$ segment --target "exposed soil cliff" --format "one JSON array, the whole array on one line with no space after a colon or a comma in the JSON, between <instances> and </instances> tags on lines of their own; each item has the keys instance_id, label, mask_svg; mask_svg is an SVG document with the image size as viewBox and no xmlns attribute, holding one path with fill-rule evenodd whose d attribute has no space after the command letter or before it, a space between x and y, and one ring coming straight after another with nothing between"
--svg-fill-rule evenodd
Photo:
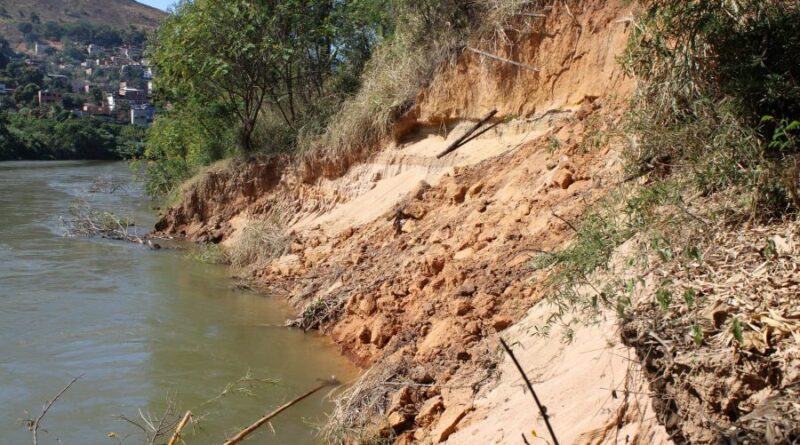
<instances>
[{"instance_id":1,"label":"exposed soil cliff","mask_svg":"<svg viewBox=\"0 0 800 445\"><path fill-rule=\"evenodd\" d=\"M421 93L414 108L399 121L394 137L378 155L339 178L305 182L290 159L277 159L209 172L185 190L183 202L169 210L157 229L201 241L234 243L249 220L280 216L292 237L291 252L256 270L255 279L286 294L303 313L295 324L328 332L349 358L370 371L348 396L332 420L342 437L355 437L347 431L367 429L401 443L522 443L519 435L546 434L542 421L513 368L498 348L498 334L510 340L540 391L562 443L667 443L664 428L655 423L635 352L621 344L612 313L601 323L577 330L572 344L563 344L557 326L549 337L538 335L556 308L541 303L543 289L528 264L537 253L552 251L567 243L583 210L619 179L618 142L612 136L633 86L617 63L630 31L631 6L623 0L593 2L554 2L543 17L524 17L529 23L487 42L474 42L474 48L536 68L527 70L466 49L452 65L443 66L433 83ZM497 128L440 160L435 156L475 120L495 108ZM366 420L347 412L358 403L368 415Z\"/></svg>"}]
</instances>

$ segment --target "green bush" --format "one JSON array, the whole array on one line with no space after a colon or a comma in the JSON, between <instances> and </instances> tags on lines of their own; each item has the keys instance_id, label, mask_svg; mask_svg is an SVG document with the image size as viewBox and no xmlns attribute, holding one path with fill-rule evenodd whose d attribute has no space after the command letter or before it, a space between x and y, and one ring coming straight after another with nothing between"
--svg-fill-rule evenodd
<instances>
[{"instance_id":1,"label":"green bush","mask_svg":"<svg viewBox=\"0 0 800 445\"><path fill-rule=\"evenodd\" d=\"M643 80L633 104L627 130L639 136L637 147L628 152L630 173L654 170L663 177L674 174L684 175L706 194L737 186L750 194L750 213L773 218L793 209L788 197L795 193L797 185L784 180L796 163L798 148L794 141L777 152L770 143L777 122L799 120L800 112L800 16L796 2L785 0L741 0L732 9L727 2L672 1L646 2L646 8L635 29L624 62L632 74ZM762 122L762 117L769 115L774 119Z\"/></svg>"}]
</instances>

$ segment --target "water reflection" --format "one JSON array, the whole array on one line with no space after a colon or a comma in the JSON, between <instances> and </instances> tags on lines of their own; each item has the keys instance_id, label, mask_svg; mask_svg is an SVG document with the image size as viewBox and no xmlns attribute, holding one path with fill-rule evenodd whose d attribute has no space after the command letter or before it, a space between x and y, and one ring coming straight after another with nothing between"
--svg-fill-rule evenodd
<instances>
[{"instance_id":1,"label":"water reflection","mask_svg":"<svg viewBox=\"0 0 800 445\"><path fill-rule=\"evenodd\" d=\"M192 409L206 418L189 442L193 445L219 443L230 433L315 385L316 379L334 374L348 380L354 371L324 338L296 331L265 326L283 322L290 312L282 301L232 289L224 269L192 262L173 252L144 250L139 246L99 240L93 241L64 238L58 216L66 213L73 198L88 198L94 206L136 216L140 224L152 224L152 216L145 202L134 189L111 195L85 193L93 177L104 174L129 175L123 164L64 163L0 163L0 362L0 436L3 443L29 443L29 432L16 420L26 417L25 409L35 410L75 375L86 373L48 415L45 425L66 444L113 444L106 434L131 432L130 426L115 420L115 413L135 417L139 408L156 413L165 409L167 397L175 400L179 410ZM304 401L274 423L275 435L268 428L260 433L276 444L316 444L309 422L322 422L327 405L321 395ZM249 381L232 387L225 396L203 405L249 371L252 378L273 380L278 383Z\"/></svg>"}]
</instances>

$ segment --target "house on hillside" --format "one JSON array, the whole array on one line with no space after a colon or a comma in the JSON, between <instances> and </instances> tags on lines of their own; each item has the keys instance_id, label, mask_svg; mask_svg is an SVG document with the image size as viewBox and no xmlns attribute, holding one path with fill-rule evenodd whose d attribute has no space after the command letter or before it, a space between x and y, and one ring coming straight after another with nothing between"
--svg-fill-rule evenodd
<instances>
[{"instance_id":1,"label":"house on hillside","mask_svg":"<svg viewBox=\"0 0 800 445\"><path fill-rule=\"evenodd\" d=\"M48 90L39 90L38 97L39 105L42 106L55 103L60 103L63 99L63 94L56 92L52 92Z\"/></svg>"},{"instance_id":2,"label":"house on hillside","mask_svg":"<svg viewBox=\"0 0 800 445\"><path fill-rule=\"evenodd\" d=\"M114 112L116 110L117 106L117 102L115 96L112 94L107 94L106 99L106 106L110 112Z\"/></svg>"},{"instance_id":3,"label":"house on hillside","mask_svg":"<svg viewBox=\"0 0 800 445\"><path fill-rule=\"evenodd\" d=\"M7 94L7 90L6 85L5 83L0 83L0 95L5 95Z\"/></svg>"},{"instance_id":4,"label":"house on hillside","mask_svg":"<svg viewBox=\"0 0 800 445\"><path fill-rule=\"evenodd\" d=\"M97 104L85 103L82 108L83 112L90 115L109 114L108 108L103 104Z\"/></svg>"},{"instance_id":5,"label":"house on hillside","mask_svg":"<svg viewBox=\"0 0 800 445\"><path fill-rule=\"evenodd\" d=\"M146 91L140 89L132 88L125 86L121 86L119 93L120 97L125 99L133 105L139 105L147 103L147 95Z\"/></svg>"},{"instance_id":6,"label":"house on hillside","mask_svg":"<svg viewBox=\"0 0 800 445\"><path fill-rule=\"evenodd\" d=\"M37 42L34 45L34 51L35 55L42 56L40 55L45 55L47 51L50 47L46 44Z\"/></svg>"},{"instance_id":7,"label":"house on hillside","mask_svg":"<svg viewBox=\"0 0 800 445\"><path fill-rule=\"evenodd\" d=\"M136 47L125 47L121 53L123 55L129 59L134 60L141 58L142 54L142 50L140 48Z\"/></svg>"},{"instance_id":8,"label":"house on hillside","mask_svg":"<svg viewBox=\"0 0 800 445\"><path fill-rule=\"evenodd\" d=\"M30 59L26 59L25 62L28 65L36 68L40 71L45 72L46 70L46 62L42 60Z\"/></svg>"},{"instance_id":9,"label":"house on hillside","mask_svg":"<svg viewBox=\"0 0 800 445\"><path fill-rule=\"evenodd\" d=\"M155 111L154 107L147 105L138 105L134 106L131 106L130 113L130 124L148 127L151 126L154 118Z\"/></svg>"},{"instance_id":10,"label":"house on hillside","mask_svg":"<svg viewBox=\"0 0 800 445\"><path fill-rule=\"evenodd\" d=\"M87 46L87 50L88 54L94 54L103 53L105 52L105 48L99 45L94 44L90 44Z\"/></svg>"}]
</instances>

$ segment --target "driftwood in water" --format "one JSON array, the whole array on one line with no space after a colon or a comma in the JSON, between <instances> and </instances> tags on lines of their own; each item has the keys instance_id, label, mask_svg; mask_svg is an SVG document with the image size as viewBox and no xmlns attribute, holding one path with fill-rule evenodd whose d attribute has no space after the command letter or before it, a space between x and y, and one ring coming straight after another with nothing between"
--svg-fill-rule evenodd
<instances>
[{"instance_id":1,"label":"driftwood in water","mask_svg":"<svg viewBox=\"0 0 800 445\"><path fill-rule=\"evenodd\" d=\"M49 401L44 405L41 414L34 420L28 420L27 422L29 430L32 432L32 439L33 445L38 445L38 432L41 426L41 422L55 403L76 381L83 377L83 374L74 378Z\"/></svg>"},{"instance_id":2,"label":"driftwood in water","mask_svg":"<svg viewBox=\"0 0 800 445\"><path fill-rule=\"evenodd\" d=\"M148 235L141 236L137 233L135 224L131 219L120 217L111 212L98 210L91 207L86 201L78 200L69 208L69 216L60 218L66 229L67 235L74 237L97 237L134 243L143 245L155 250L162 249L161 245L152 241Z\"/></svg>"},{"instance_id":3,"label":"driftwood in water","mask_svg":"<svg viewBox=\"0 0 800 445\"><path fill-rule=\"evenodd\" d=\"M463 135L451 144L443 151L436 156L437 159L440 159L450 153L454 151L463 145L470 137L473 133L490 120L496 115L498 110L494 109L472 127Z\"/></svg>"},{"instance_id":4,"label":"driftwood in water","mask_svg":"<svg viewBox=\"0 0 800 445\"><path fill-rule=\"evenodd\" d=\"M192 415L191 411L187 411L176 427L174 432L167 445L177 445L178 441L181 437L181 432L186 425L189 421Z\"/></svg>"},{"instance_id":5,"label":"driftwood in water","mask_svg":"<svg viewBox=\"0 0 800 445\"><path fill-rule=\"evenodd\" d=\"M287 409L306 398L323 389L329 386L336 385L340 383L333 377L317 387L298 397L280 407L272 412L261 418L251 425L243 430L232 438L225 442L223 445L234 445L240 442L256 430Z\"/></svg>"}]
</instances>

